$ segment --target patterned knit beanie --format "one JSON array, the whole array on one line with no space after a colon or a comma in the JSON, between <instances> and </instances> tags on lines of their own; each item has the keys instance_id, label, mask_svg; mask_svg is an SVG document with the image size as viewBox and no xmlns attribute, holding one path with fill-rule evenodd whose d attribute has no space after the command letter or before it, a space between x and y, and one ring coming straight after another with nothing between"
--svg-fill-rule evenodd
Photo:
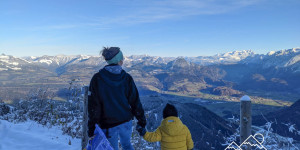
<instances>
[{"instance_id":1,"label":"patterned knit beanie","mask_svg":"<svg viewBox=\"0 0 300 150\"><path fill-rule=\"evenodd\" d=\"M119 47L104 47L102 51L102 55L108 64L118 64L118 62L122 61L124 59L123 54Z\"/></svg>"}]
</instances>

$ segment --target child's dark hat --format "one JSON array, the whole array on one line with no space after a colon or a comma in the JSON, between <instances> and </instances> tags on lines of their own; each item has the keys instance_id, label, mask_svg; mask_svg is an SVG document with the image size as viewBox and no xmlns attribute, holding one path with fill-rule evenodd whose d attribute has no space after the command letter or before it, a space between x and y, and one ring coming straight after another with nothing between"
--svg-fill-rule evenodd
<instances>
[{"instance_id":1,"label":"child's dark hat","mask_svg":"<svg viewBox=\"0 0 300 150\"><path fill-rule=\"evenodd\" d=\"M166 118L171 116L178 117L178 112L176 108L174 108L176 107L168 103L167 104L163 110L163 118Z\"/></svg>"}]
</instances>

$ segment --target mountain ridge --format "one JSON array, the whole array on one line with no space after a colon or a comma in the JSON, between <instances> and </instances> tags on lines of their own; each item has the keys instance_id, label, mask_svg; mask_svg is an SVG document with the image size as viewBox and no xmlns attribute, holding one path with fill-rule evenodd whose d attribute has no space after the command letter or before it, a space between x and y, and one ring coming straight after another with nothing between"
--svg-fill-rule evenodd
<instances>
[{"instance_id":1,"label":"mountain ridge","mask_svg":"<svg viewBox=\"0 0 300 150\"><path fill-rule=\"evenodd\" d=\"M173 93L210 98L223 99L227 96L234 97L238 97L242 94L254 92L259 92L260 95L269 97L265 94L270 92L282 95L280 92L289 93L300 93L299 85L300 65L299 56L300 48L284 50L274 52L270 52L266 55L256 54L251 50L229 52L208 57L211 58L216 57L216 61L212 62L208 59L201 62L184 57L164 57L144 55L139 55L125 56L123 68L133 76L141 92L146 94L154 92L163 93ZM48 83L51 88L60 89L67 86L69 82L74 79L78 80L83 85L87 85L93 74L99 71L106 63L104 59L99 56L77 55L65 55L33 57L20 58L2 54L0 57L0 71L3 75L0 79L0 84L5 92L5 87L24 87L24 85L36 85L36 88ZM231 58L239 55L239 59L233 58L232 61L220 62L219 58L224 57Z\"/></svg>"},{"instance_id":2,"label":"mountain ridge","mask_svg":"<svg viewBox=\"0 0 300 150\"><path fill-rule=\"evenodd\" d=\"M255 52L251 50L233 51L224 53L220 53L212 56L205 56L187 57L183 56L175 57L165 57L145 55L137 55L125 56L125 59L127 59L131 61L135 59L140 60L152 58L160 59L161 61L165 60L165 63L179 58L183 58L190 62L193 62L202 65L224 64L231 63L236 63L241 61L241 63L246 63L248 62L255 63L255 60L262 59L266 60L270 59L269 57L287 56L290 55L296 54L300 54L300 48L291 48L293 49L288 49L276 51L271 51L266 54L255 54ZM50 55L36 56L14 57L17 58L21 58L28 61L32 63L42 63L47 64L49 65L54 63L57 65L64 64L68 61L72 61L70 60L75 59L81 60L88 59L91 57L101 58L101 56L89 55L67 55L61 54L60 55L48 56ZM296 55L294 59L287 64L283 65L282 64L279 66L287 66L292 65L296 63L300 60L300 56ZM10 56L12 55L7 55L3 54L0 56ZM269 66L269 63L264 66Z\"/></svg>"}]
</instances>

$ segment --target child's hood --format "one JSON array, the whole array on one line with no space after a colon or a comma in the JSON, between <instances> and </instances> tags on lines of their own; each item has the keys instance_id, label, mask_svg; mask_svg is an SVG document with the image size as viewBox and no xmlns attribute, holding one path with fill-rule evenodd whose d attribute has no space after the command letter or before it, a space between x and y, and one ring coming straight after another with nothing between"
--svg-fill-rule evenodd
<instances>
[{"instance_id":1,"label":"child's hood","mask_svg":"<svg viewBox=\"0 0 300 150\"><path fill-rule=\"evenodd\" d=\"M163 120L161 125L161 129L166 133L169 135L173 136L176 135L180 135L183 131L184 133L184 125L181 120L177 117L176 117L170 116L172 117L168 117Z\"/></svg>"}]
</instances>

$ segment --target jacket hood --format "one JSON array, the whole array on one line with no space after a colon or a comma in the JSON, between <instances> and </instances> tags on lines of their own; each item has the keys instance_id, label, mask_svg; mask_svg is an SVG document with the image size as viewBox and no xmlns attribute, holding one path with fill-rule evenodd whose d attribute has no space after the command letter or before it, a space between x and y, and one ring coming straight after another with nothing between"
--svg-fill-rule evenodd
<instances>
[{"instance_id":1,"label":"jacket hood","mask_svg":"<svg viewBox=\"0 0 300 150\"><path fill-rule=\"evenodd\" d=\"M110 72L104 68L100 70L99 73L101 77L101 78L104 82L110 86L118 86L122 84L122 83L126 81L126 78L127 74L123 69L120 74L115 74Z\"/></svg>"},{"instance_id":2,"label":"jacket hood","mask_svg":"<svg viewBox=\"0 0 300 150\"><path fill-rule=\"evenodd\" d=\"M106 66L103 68L110 72L116 74L120 74L122 71L123 70L121 66L119 65L112 65L114 66L109 65L107 66Z\"/></svg>"},{"instance_id":3,"label":"jacket hood","mask_svg":"<svg viewBox=\"0 0 300 150\"><path fill-rule=\"evenodd\" d=\"M161 125L161 129L166 133L169 135L173 136L176 135L181 135L182 132L184 132L184 126L181 120L177 117L176 117L170 116L172 117L168 117L163 120Z\"/></svg>"}]
</instances>

